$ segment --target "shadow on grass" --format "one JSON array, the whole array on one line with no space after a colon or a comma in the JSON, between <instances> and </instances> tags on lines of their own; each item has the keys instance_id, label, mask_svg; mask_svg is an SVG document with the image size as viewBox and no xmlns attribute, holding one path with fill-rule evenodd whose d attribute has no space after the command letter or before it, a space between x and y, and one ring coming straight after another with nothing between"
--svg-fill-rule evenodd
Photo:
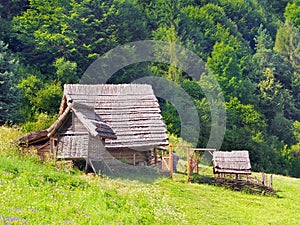
<instances>
[{"instance_id":1,"label":"shadow on grass","mask_svg":"<svg viewBox=\"0 0 300 225\"><path fill-rule=\"evenodd\" d=\"M270 187L262 185L262 184L255 182L244 180L238 180L226 178L217 178L210 176L193 175L191 178L191 183L205 184L222 187L235 191L245 192L245 193L262 195L271 196L277 196L277 195L274 189Z\"/></svg>"},{"instance_id":2,"label":"shadow on grass","mask_svg":"<svg viewBox=\"0 0 300 225\"><path fill-rule=\"evenodd\" d=\"M169 173L160 170L161 166L157 165L149 166L137 165L135 166L124 163L118 162L108 166L106 165L99 165L99 169L97 172L100 176L102 175L110 178L117 179L123 179L127 180L138 181L149 184L155 182L160 179L164 177L168 177Z\"/></svg>"}]
</instances>

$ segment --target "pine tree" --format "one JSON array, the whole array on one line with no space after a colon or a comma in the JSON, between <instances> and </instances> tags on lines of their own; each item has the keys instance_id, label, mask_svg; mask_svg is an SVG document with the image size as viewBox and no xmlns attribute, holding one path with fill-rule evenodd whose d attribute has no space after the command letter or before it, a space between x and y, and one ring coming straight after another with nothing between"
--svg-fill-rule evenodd
<instances>
[{"instance_id":1,"label":"pine tree","mask_svg":"<svg viewBox=\"0 0 300 225\"><path fill-rule=\"evenodd\" d=\"M286 20L285 24L277 30L275 45L274 49L284 56L288 62L289 60L295 70L300 71L300 33L298 29L294 27L290 21Z\"/></svg>"},{"instance_id":2,"label":"pine tree","mask_svg":"<svg viewBox=\"0 0 300 225\"><path fill-rule=\"evenodd\" d=\"M18 79L17 72L18 64L17 60L13 58L13 56L9 53L7 45L5 45L3 41L0 40L0 122L11 121L16 121L20 120L18 107L20 102L19 99L18 89L16 86Z\"/></svg>"},{"instance_id":3,"label":"pine tree","mask_svg":"<svg viewBox=\"0 0 300 225\"><path fill-rule=\"evenodd\" d=\"M300 28L300 1L298 0L293 0L292 3L288 3L285 9L284 16L292 22L295 27Z\"/></svg>"}]
</instances>

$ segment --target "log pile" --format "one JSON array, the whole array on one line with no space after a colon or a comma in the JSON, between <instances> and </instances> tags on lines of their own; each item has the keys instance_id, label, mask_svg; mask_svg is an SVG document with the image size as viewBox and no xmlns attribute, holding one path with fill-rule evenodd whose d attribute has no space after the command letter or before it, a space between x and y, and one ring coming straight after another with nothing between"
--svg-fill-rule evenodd
<instances>
[{"instance_id":1,"label":"log pile","mask_svg":"<svg viewBox=\"0 0 300 225\"><path fill-rule=\"evenodd\" d=\"M220 178L205 176L195 176L191 178L191 182L195 183L204 184L208 184L227 188L228 189L235 191L239 191L248 193L252 194L271 195L275 195L276 191L271 187L264 184L256 179L240 180L225 178Z\"/></svg>"}]
</instances>

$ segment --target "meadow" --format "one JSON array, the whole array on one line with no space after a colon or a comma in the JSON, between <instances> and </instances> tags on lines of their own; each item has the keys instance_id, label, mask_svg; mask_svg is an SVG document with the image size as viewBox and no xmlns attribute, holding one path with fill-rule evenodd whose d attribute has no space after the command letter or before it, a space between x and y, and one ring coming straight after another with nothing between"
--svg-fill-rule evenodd
<instances>
[{"instance_id":1,"label":"meadow","mask_svg":"<svg viewBox=\"0 0 300 225\"><path fill-rule=\"evenodd\" d=\"M58 168L52 161L42 162L33 154L23 155L17 147L10 143L23 133L17 128L10 128L2 126L0 130L0 223L7 224L219 224L299 224L300 218L300 179L275 175L273 179L273 186L277 193L273 196L268 196L235 191L209 184L186 183L185 174L175 174L173 178L161 177L149 183L135 180L97 176L90 174L86 175L80 171L70 168L63 164ZM209 167L202 170L211 171Z\"/></svg>"}]
</instances>

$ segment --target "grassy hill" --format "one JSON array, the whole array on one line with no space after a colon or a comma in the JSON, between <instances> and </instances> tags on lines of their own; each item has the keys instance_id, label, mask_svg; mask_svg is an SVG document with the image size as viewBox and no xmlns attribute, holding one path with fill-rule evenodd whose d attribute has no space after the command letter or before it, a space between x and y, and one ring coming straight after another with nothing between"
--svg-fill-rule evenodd
<instances>
[{"instance_id":1,"label":"grassy hill","mask_svg":"<svg viewBox=\"0 0 300 225\"><path fill-rule=\"evenodd\" d=\"M42 163L33 155L22 156L17 148L9 144L13 139L22 134L15 128L0 127L0 223L7 224L299 224L300 218L300 179L280 176L275 175L273 181L274 188L278 191L275 196L254 195L243 192L238 192L207 184L185 183L185 176L181 174L176 174L173 180L168 178L161 178L151 183L136 181L103 177L87 176L75 170L62 166L58 169L50 162Z\"/></svg>"}]
</instances>

